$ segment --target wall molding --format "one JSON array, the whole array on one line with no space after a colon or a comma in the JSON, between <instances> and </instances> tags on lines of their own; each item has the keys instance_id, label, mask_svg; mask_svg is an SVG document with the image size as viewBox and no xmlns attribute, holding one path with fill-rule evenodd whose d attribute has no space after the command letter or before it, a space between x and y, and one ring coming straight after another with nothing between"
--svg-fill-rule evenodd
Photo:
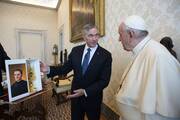
<instances>
[{"instance_id":1,"label":"wall molding","mask_svg":"<svg viewBox=\"0 0 180 120\"><path fill-rule=\"evenodd\" d=\"M25 29L17 28L15 29L16 37L16 58L22 58L21 53L21 47L22 49L21 40L21 35L24 34L28 34L30 35L37 34L41 36L41 48L38 50L41 50L41 60L45 61L46 63L47 61L47 55L45 54L46 52L46 47L47 35L47 31L45 30L41 30Z\"/></svg>"}]
</instances>

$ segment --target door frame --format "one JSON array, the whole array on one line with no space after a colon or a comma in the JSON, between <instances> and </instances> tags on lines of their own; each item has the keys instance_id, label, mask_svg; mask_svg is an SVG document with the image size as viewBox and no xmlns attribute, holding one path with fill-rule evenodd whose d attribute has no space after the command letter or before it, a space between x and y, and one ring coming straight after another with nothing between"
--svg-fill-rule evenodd
<instances>
[{"instance_id":1,"label":"door frame","mask_svg":"<svg viewBox=\"0 0 180 120\"><path fill-rule=\"evenodd\" d=\"M41 58L39 58L45 62L47 62L47 57L45 53L46 53L46 49L44 48L46 48L47 34L47 30L41 30L25 29L17 28L15 29L16 33L16 58L18 58L18 59L22 58L21 53L22 46L21 43L21 35L24 34L31 34L29 35L35 34L39 34L41 37L41 49L40 47L41 54Z\"/></svg>"}]
</instances>

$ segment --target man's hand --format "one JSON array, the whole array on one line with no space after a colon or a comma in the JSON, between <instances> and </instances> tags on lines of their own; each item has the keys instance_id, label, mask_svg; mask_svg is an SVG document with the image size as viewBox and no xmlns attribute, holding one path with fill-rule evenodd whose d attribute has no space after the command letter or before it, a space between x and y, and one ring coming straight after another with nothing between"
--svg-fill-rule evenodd
<instances>
[{"instance_id":1,"label":"man's hand","mask_svg":"<svg viewBox=\"0 0 180 120\"><path fill-rule=\"evenodd\" d=\"M47 70L49 70L49 66L42 62L40 62L40 71L44 73L45 74L46 74L50 71Z\"/></svg>"},{"instance_id":2,"label":"man's hand","mask_svg":"<svg viewBox=\"0 0 180 120\"><path fill-rule=\"evenodd\" d=\"M68 94L67 99L76 98L84 95L84 89L78 89L73 91L74 94L69 95Z\"/></svg>"}]
</instances>

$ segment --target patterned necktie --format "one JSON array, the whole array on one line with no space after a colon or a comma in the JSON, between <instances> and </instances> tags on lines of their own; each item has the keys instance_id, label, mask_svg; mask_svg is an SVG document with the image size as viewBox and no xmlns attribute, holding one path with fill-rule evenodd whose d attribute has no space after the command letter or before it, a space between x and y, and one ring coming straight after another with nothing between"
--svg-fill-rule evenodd
<instances>
[{"instance_id":1,"label":"patterned necktie","mask_svg":"<svg viewBox=\"0 0 180 120\"><path fill-rule=\"evenodd\" d=\"M85 71L86 72L88 65L90 57L90 53L91 49L89 48L88 47L87 52L85 55L82 65L82 70L84 76Z\"/></svg>"}]
</instances>

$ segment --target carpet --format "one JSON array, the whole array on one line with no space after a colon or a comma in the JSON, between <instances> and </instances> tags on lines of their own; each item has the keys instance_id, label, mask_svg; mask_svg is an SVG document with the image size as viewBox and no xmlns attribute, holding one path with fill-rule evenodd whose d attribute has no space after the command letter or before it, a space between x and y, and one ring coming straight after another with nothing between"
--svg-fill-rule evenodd
<instances>
[{"instance_id":1,"label":"carpet","mask_svg":"<svg viewBox=\"0 0 180 120\"><path fill-rule=\"evenodd\" d=\"M49 91L44 94L34 97L33 98L26 101L25 102L16 104L10 105L10 108L8 114L15 116L15 115L20 114L22 114L18 111L23 111L23 114L18 117L17 120L39 120L39 118L34 115L37 114L33 112L36 111L40 112L36 109L41 109L43 105L43 109L44 108L46 113L44 115L46 120L70 120L70 100L65 102L58 105L56 105L57 102L55 97L52 97L52 90L50 89ZM17 111L19 112L16 112ZM25 114L27 115L24 115Z\"/></svg>"},{"instance_id":2,"label":"carpet","mask_svg":"<svg viewBox=\"0 0 180 120\"><path fill-rule=\"evenodd\" d=\"M20 116L17 118L13 120L71 120L70 103L71 105L70 100L67 101L58 105L55 104L57 104L56 97L52 97L52 90L51 85L52 84L48 85L48 89L49 89L45 94L39 95L31 99L27 100L21 104L21 103L10 105L8 114L13 115L11 116L16 116L17 114L21 114L20 112L16 112L14 111L18 111L22 110L23 111L23 115L18 115ZM36 114L36 112L34 111L40 112L37 110L42 108L42 105L45 112L45 114L43 114L44 118L39 118L35 116ZM106 120L102 114L100 120ZM26 114L25 117L24 114L25 114ZM84 119L87 120L87 118ZM13 119L8 119L11 120Z\"/></svg>"}]
</instances>

